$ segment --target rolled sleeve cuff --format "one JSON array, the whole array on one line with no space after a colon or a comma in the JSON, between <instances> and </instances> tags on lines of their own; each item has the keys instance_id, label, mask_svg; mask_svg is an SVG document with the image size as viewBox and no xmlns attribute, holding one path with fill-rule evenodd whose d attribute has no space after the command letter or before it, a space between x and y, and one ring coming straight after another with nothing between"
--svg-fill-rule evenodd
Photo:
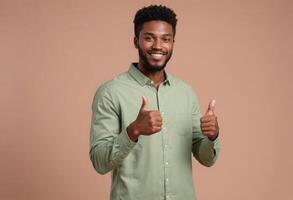
<instances>
[{"instance_id":1,"label":"rolled sleeve cuff","mask_svg":"<svg viewBox=\"0 0 293 200\"><path fill-rule=\"evenodd\" d=\"M205 138L202 142L201 147L199 153L199 157L202 163L206 166L212 166L215 162L218 156L220 148L220 142L219 138L218 138L213 141L212 141L207 138Z\"/></svg>"},{"instance_id":2,"label":"rolled sleeve cuff","mask_svg":"<svg viewBox=\"0 0 293 200\"><path fill-rule=\"evenodd\" d=\"M204 145L203 143L203 146L207 146L209 150L213 151L213 154L217 155L219 151L220 147L220 141L218 136L215 140L211 140L208 138L203 141Z\"/></svg>"},{"instance_id":3,"label":"rolled sleeve cuff","mask_svg":"<svg viewBox=\"0 0 293 200\"><path fill-rule=\"evenodd\" d=\"M120 151L127 155L136 144L136 142L132 141L129 137L127 132L125 128L119 135L116 139L116 145L117 143L120 147Z\"/></svg>"}]
</instances>

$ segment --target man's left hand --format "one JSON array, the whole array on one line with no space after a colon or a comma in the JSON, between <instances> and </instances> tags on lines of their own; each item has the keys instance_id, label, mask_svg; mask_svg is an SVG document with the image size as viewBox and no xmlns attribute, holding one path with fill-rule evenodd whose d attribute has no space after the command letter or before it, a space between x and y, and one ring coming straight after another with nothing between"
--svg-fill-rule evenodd
<instances>
[{"instance_id":1,"label":"man's left hand","mask_svg":"<svg viewBox=\"0 0 293 200\"><path fill-rule=\"evenodd\" d=\"M202 116L200 120L201 124L201 129L203 134L207 136L210 140L215 140L218 136L219 132L219 128L216 115L214 114L214 110L216 101L214 100L212 100L209 104L209 106L204 116Z\"/></svg>"}]
</instances>

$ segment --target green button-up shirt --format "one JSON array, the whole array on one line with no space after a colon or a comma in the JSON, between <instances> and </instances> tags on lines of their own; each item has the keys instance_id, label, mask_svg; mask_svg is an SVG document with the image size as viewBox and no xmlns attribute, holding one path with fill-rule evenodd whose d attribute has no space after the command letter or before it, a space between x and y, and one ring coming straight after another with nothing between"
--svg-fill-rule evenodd
<instances>
[{"instance_id":1,"label":"green button-up shirt","mask_svg":"<svg viewBox=\"0 0 293 200\"><path fill-rule=\"evenodd\" d=\"M212 141L202 134L200 127L200 113L197 98L190 85L183 81L169 74L165 73L165 81L161 83L157 89L151 80L142 73L132 64L127 72L121 74L100 86L97 91L94 98L92 108L92 121L90 135L90 158L96 171L101 174L112 171L111 200L195 200L195 194L192 176L192 154L202 164L206 166L212 166L217 158L220 146L218 137L215 141ZM148 97L148 110L159 110L163 119L163 123L161 131L149 136L139 136L138 141L134 142L129 138L126 129L136 118L142 104L142 96Z\"/></svg>"}]
</instances>

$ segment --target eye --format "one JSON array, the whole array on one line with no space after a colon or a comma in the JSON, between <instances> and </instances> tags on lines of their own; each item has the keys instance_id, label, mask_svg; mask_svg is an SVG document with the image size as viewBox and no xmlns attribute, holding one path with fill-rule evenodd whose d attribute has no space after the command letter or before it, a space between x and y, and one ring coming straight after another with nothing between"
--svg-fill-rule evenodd
<instances>
[{"instance_id":1,"label":"eye","mask_svg":"<svg viewBox=\"0 0 293 200\"><path fill-rule=\"evenodd\" d=\"M150 42L154 39L153 38L149 36L145 36L147 37L144 37L144 40L148 42Z\"/></svg>"},{"instance_id":2,"label":"eye","mask_svg":"<svg viewBox=\"0 0 293 200\"><path fill-rule=\"evenodd\" d=\"M162 38L162 40L163 42L167 43L171 42L171 38L169 37L166 37Z\"/></svg>"}]
</instances>

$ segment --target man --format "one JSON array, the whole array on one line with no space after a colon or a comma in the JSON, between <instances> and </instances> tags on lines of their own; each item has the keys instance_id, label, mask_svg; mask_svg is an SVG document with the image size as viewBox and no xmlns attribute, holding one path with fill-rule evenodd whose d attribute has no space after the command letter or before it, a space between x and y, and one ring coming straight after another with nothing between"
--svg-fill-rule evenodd
<instances>
[{"instance_id":1,"label":"man","mask_svg":"<svg viewBox=\"0 0 293 200\"><path fill-rule=\"evenodd\" d=\"M219 127L214 112L215 100L210 103L205 115L200 118L198 101L191 87L181 80L165 72L165 67L172 54L177 21L175 12L164 6L152 5L141 9L136 13L134 21L135 30L134 45L138 49L139 57L138 63L132 63L128 71L103 84L97 91L93 103L92 125L90 135L90 157L94 167L98 173L103 174L112 171L111 200L162 200L166 199L183 200L194 200L195 196L192 174L192 154L201 164L212 167L219 153Z\"/></svg>"}]
</instances>

